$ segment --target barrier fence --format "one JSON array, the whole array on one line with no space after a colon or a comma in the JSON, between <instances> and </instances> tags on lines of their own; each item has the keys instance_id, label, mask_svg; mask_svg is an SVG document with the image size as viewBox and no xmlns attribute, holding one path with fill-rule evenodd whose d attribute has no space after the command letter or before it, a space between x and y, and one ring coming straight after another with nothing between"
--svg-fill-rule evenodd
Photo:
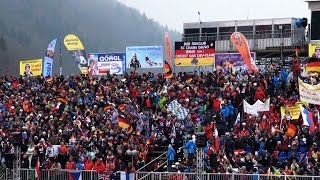
<instances>
[{"instance_id":1,"label":"barrier fence","mask_svg":"<svg viewBox=\"0 0 320 180\"><path fill-rule=\"evenodd\" d=\"M125 172L118 172L113 174L112 178L105 174L100 174L95 171L81 171L55 170L42 170L38 180L68 180L72 179L70 176L71 173L81 173L81 180L107 180L111 179L116 180L320 180L320 176L308 176L286 175L276 175L254 174L216 174L204 173L200 174L192 173L163 172L136 172L135 174L131 173L129 174ZM35 180L35 169L20 169L20 180ZM13 180L13 170L6 170L6 173L0 177L1 180Z\"/></svg>"}]
</instances>

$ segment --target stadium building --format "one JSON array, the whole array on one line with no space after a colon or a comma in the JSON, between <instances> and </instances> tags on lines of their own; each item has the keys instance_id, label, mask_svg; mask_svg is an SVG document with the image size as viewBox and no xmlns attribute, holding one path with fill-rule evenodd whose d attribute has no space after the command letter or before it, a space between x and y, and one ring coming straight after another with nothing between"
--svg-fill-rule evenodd
<instances>
[{"instance_id":1,"label":"stadium building","mask_svg":"<svg viewBox=\"0 0 320 180\"><path fill-rule=\"evenodd\" d=\"M287 66L291 64L291 60L295 55L295 48L300 47L301 57L307 56L307 50L309 38L308 39L309 34L306 28L307 24L307 19L302 20L298 18L277 18L273 19L257 19L224 21L198 22L186 23L182 26L184 30L183 35L183 41L187 42L192 41L202 41L215 40L215 48L216 52L237 52L230 40L230 37L232 33L237 31L243 33L248 40L251 51L256 52L257 56L256 63L260 67L270 63L270 61L274 62L280 67L283 63Z\"/></svg>"}]
</instances>

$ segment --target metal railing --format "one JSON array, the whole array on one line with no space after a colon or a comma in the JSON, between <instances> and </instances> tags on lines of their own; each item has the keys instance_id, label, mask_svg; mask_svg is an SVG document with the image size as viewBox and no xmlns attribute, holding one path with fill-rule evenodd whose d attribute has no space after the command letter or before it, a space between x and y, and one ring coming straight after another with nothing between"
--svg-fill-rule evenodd
<instances>
[{"instance_id":1,"label":"metal railing","mask_svg":"<svg viewBox=\"0 0 320 180\"><path fill-rule=\"evenodd\" d=\"M205 173L201 174L191 173L187 173L167 172L137 172L136 175L136 180L200 180L253 180L320 180L320 176L309 176L289 175L277 175L255 174L215 174Z\"/></svg>"},{"instance_id":2,"label":"metal railing","mask_svg":"<svg viewBox=\"0 0 320 180\"><path fill-rule=\"evenodd\" d=\"M293 50L297 46L303 48L307 47L308 43L308 39L304 30L286 30L284 31L264 31L248 32L244 33L248 41L249 46L252 51L265 51L280 50L280 48L284 50ZM230 37L233 32L228 33L206 33L201 35L201 38L199 33L195 34L183 34L183 41L204 41L215 40L215 48L216 52L231 52L236 51L230 40Z\"/></svg>"},{"instance_id":3,"label":"metal railing","mask_svg":"<svg viewBox=\"0 0 320 180\"><path fill-rule=\"evenodd\" d=\"M167 152L165 152L163 153L148 163L146 164L142 167L137 170L137 172L138 172L144 169L154 162L163 157L164 155L165 157Z\"/></svg>"},{"instance_id":4,"label":"metal railing","mask_svg":"<svg viewBox=\"0 0 320 180\"><path fill-rule=\"evenodd\" d=\"M112 179L127 180L128 177L131 180L200 180L261 180L320 180L320 176L311 176L289 175L277 175L255 174L228 174L218 173L220 174L202 173L198 174L193 172L189 173L167 172L139 172L127 174L126 172L117 172L119 176ZM97 180L102 179L98 172L94 171L80 171L72 170L74 171L66 170L42 170L39 177L39 180L69 180L71 173L81 173L81 180ZM20 169L20 180L35 180L35 169ZM12 177L13 170L7 170L5 176L0 179L3 180L13 180L13 175ZM109 179L108 177L103 179Z\"/></svg>"}]
</instances>

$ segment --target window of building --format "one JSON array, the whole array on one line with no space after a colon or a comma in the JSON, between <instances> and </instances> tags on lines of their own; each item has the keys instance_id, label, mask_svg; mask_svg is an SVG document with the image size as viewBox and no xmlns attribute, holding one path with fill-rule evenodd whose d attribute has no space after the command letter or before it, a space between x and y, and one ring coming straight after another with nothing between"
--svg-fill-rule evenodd
<instances>
[{"instance_id":1,"label":"window of building","mask_svg":"<svg viewBox=\"0 0 320 180\"><path fill-rule=\"evenodd\" d=\"M263 39L272 38L272 25L258 25L255 27L256 33L256 39Z\"/></svg>"},{"instance_id":2,"label":"window of building","mask_svg":"<svg viewBox=\"0 0 320 180\"><path fill-rule=\"evenodd\" d=\"M274 38L279 38L281 37L281 33L282 33L282 37L291 37L292 33L291 24L284 24L280 25L276 24L274 26ZM282 31L281 29L282 27Z\"/></svg>"},{"instance_id":3,"label":"window of building","mask_svg":"<svg viewBox=\"0 0 320 180\"><path fill-rule=\"evenodd\" d=\"M200 30L199 28L194 28L192 29L184 29L184 36L186 37L199 36Z\"/></svg>"},{"instance_id":4,"label":"window of building","mask_svg":"<svg viewBox=\"0 0 320 180\"><path fill-rule=\"evenodd\" d=\"M209 37L213 36L217 36L217 28L202 28L202 36L209 36Z\"/></svg>"},{"instance_id":5,"label":"window of building","mask_svg":"<svg viewBox=\"0 0 320 180\"><path fill-rule=\"evenodd\" d=\"M226 40L230 39L230 35L234 32L235 32L235 27L220 27L219 30L219 39L222 40Z\"/></svg>"},{"instance_id":6,"label":"window of building","mask_svg":"<svg viewBox=\"0 0 320 180\"><path fill-rule=\"evenodd\" d=\"M237 29L238 32L240 32L244 35L245 35L247 39L253 39L253 26L238 26Z\"/></svg>"}]
</instances>

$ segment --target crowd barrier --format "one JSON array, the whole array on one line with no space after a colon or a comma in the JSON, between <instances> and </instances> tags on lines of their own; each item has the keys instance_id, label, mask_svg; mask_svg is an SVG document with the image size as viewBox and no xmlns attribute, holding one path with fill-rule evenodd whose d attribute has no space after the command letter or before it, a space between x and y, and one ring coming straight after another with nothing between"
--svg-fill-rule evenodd
<instances>
[{"instance_id":1,"label":"crowd barrier","mask_svg":"<svg viewBox=\"0 0 320 180\"><path fill-rule=\"evenodd\" d=\"M115 180L320 180L320 176L308 176L286 175L276 175L254 174L217 174L203 173L199 174L193 173L188 173L166 172L139 172L127 174L126 172L117 172L113 178ZM70 172L74 173L80 171L56 170L42 170L38 180L70 180ZM81 171L81 180L108 180L111 179L107 176L98 175L100 174L95 171ZM35 180L35 169L20 169L20 180ZM13 180L13 170L6 170L6 173L0 177L1 180Z\"/></svg>"}]
</instances>

